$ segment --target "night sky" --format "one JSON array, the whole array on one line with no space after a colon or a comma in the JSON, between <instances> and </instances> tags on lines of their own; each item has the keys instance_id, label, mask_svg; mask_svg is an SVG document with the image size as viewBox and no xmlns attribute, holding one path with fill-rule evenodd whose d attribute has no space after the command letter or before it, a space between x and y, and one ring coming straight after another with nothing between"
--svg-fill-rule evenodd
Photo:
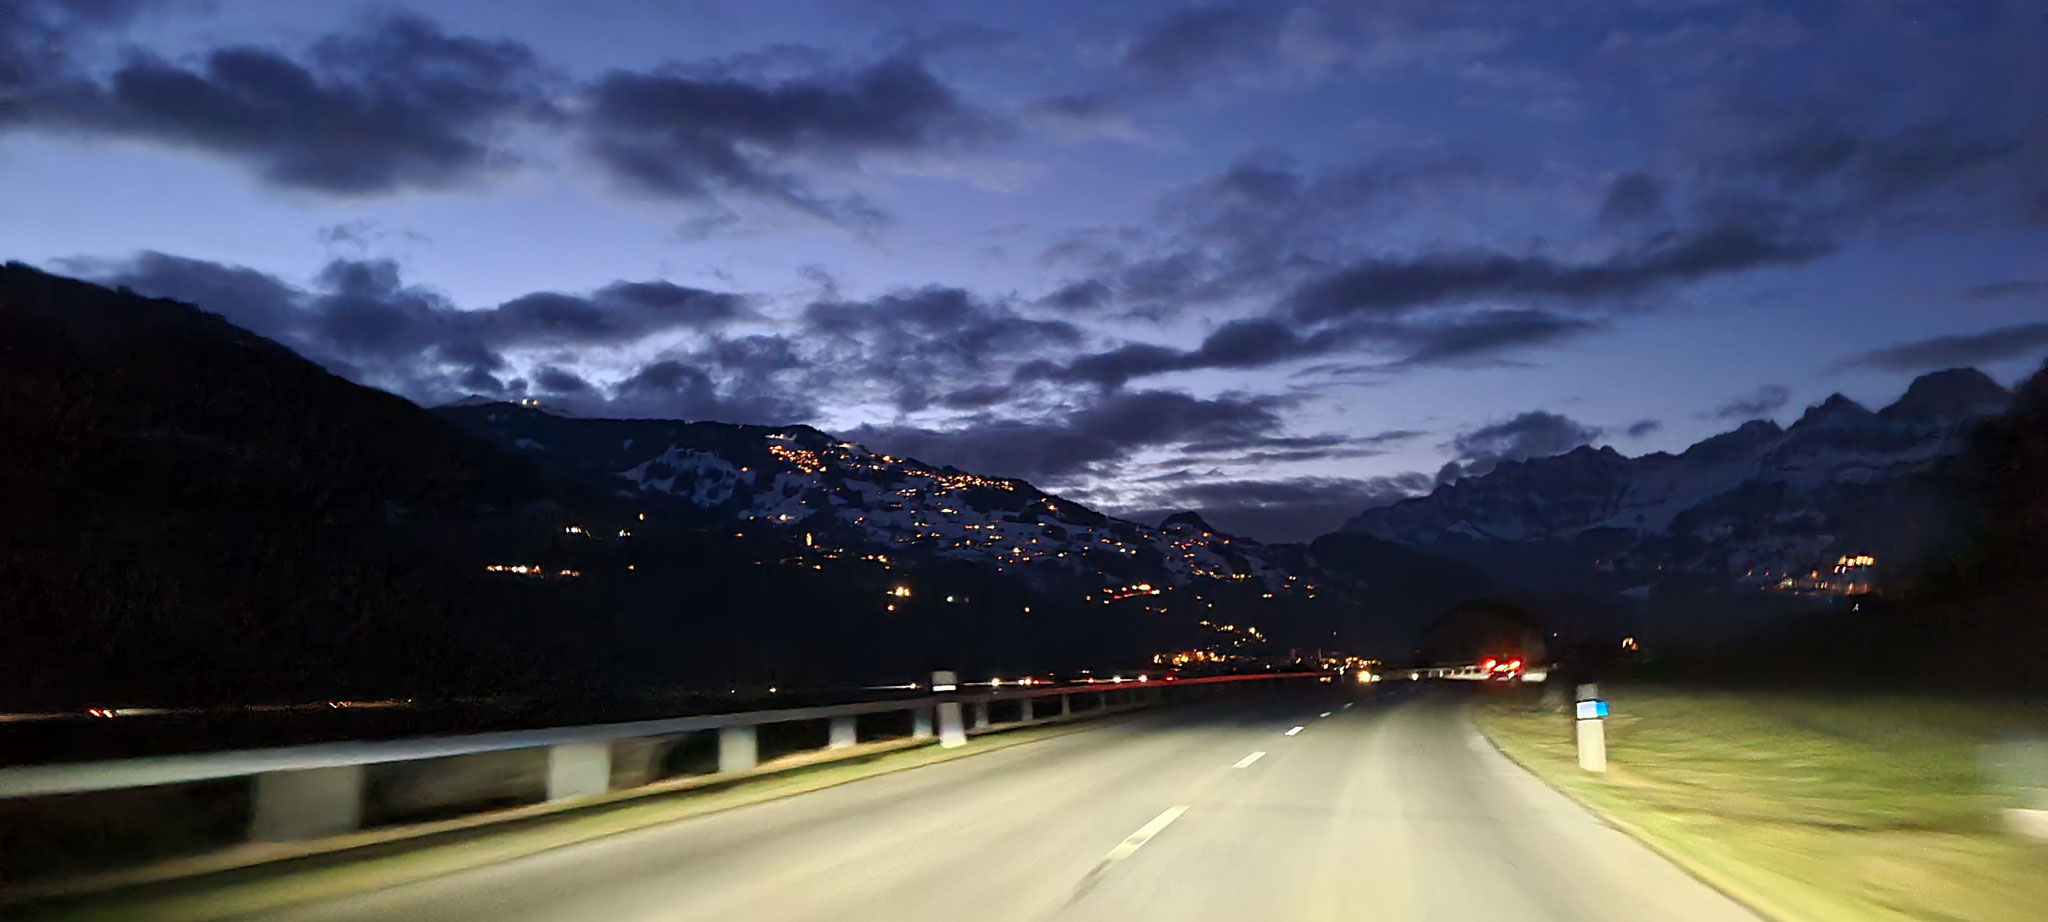
<instances>
[{"instance_id":1,"label":"night sky","mask_svg":"<svg viewBox=\"0 0 2048 922\"><path fill-rule=\"evenodd\" d=\"M468 395L531 396L585 414L812 424L881 450L1033 482L1073 498L1144 518L1194 506L1223 527L1270 539L1308 539L1361 510L1510 459L1608 443L1629 454L1676 449L1755 416L1787 421L1834 391L1881 406L1924 370L1971 364L2010 384L2048 352L2048 3L1767 3L1690 0L1179 5L1166 3L670 2L499 0L363 4L220 0L5 0L0 3L0 257L198 303L351 377L430 405Z\"/></svg>"}]
</instances>

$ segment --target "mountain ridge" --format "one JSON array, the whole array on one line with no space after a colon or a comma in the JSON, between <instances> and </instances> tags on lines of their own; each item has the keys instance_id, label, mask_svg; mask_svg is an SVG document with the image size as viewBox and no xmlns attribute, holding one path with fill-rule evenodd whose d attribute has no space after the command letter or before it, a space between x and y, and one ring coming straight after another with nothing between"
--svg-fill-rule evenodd
<instances>
[{"instance_id":1,"label":"mountain ridge","mask_svg":"<svg viewBox=\"0 0 2048 922\"><path fill-rule=\"evenodd\" d=\"M2009 408L2013 394L1975 369L1947 369L1918 377L1896 401L1875 412L1838 393L1807 409L1789 426L1755 419L1681 450L1626 457L1610 447L1582 446L1564 454L1502 463L1493 472L1441 485L1430 494L1362 512L1339 529L1478 564L1504 581L1603 585L1610 590L1657 582L1660 574L1679 570L1758 585L1811 574L1833 554L1866 554L1881 545L1887 563L1904 562L1927 550L1945 529L1935 508L1947 500L1932 480L1941 464L1960 450L1970 427ZM1880 507L1897 511L1912 524L1888 534L1871 523Z\"/></svg>"},{"instance_id":2,"label":"mountain ridge","mask_svg":"<svg viewBox=\"0 0 2048 922\"><path fill-rule=\"evenodd\" d=\"M497 695L592 697L907 680L937 667L984 675L1141 665L1161 651L1228 642L1203 620L1262 625L1276 647L1328 638L1355 613L1333 596L1309 599L1305 551L1125 524L1022 484L876 456L812 428L590 419L506 404L428 410L398 396L351 382L279 345L190 304L135 295L9 263L0 269L0 488L0 598L6 599L10 642L0 646L0 698L15 708ZM884 506L877 523L840 518L850 497ZM752 477L727 476L713 447L730 452ZM1088 567L1049 566L1062 549ZM825 556L840 536L865 542ZM486 432L491 414L519 424ZM936 514L949 503L980 518ZM1195 566L1232 578L1196 577Z\"/></svg>"},{"instance_id":3,"label":"mountain ridge","mask_svg":"<svg viewBox=\"0 0 2048 922\"><path fill-rule=\"evenodd\" d=\"M1043 491L1023 479L990 477L873 451L807 425L770 426L656 419L548 418L542 406L464 401L435 407L432 411L485 438L529 454L627 496L682 501L713 520L809 535L812 545L890 553L892 549L1034 573L1049 569L1079 576L1095 569L1110 587L1138 582L1252 581L1274 594L1296 593L1314 564L1303 546L1269 544L1221 532L1191 513L1176 514L1157 526L1121 519Z\"/></svg>"}]
</instances>

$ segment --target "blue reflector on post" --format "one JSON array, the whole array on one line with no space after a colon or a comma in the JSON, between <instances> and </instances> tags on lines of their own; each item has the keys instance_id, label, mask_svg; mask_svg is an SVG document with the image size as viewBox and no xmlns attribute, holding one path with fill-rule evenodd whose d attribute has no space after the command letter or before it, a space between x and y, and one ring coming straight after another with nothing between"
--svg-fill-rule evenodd
<instances>
[{"instance_id":1,"label":"blue reflector on post","mask_svg":"<svg viewBox=\"0 0 2048 922\"><path fill-rule=\"evenodd\" d=\"M1604 700L1585 700L1576 703L1576 717L1580 720L1605 718L1608 714L1608 703Z\"/></svg>"}]
</instances>

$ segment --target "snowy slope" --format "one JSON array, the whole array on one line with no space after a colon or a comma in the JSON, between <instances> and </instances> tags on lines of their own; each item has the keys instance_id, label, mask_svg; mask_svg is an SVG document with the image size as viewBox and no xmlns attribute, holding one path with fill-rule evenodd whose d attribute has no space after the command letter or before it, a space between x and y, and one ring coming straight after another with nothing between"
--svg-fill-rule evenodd
<instances>
[{"instance_id":1,"label":"snowy slope","mask_svg":"<svg viewBox=\"0 0 2048 922\"><path fill-rule=\"evenodd\" d=\"M1761 419L1697 443L1680 454L1657 453L1629 459L1609 448L1582 447L1564 455L1501 464L1495 471L1441 486L1429 495L1363 512L1341 530L1481 562L1534 559L1536 545L1582 547L1586 564L1607 568L1681 566L1758 580L1806 567L1852 542L1873 540L1860 523L1875 505L1907 503L1906 484L1957 451L1970 425L2009 406L2012 395L1980 373L1962 368L1922 376L1895 404L1875 413L1838 394L1810 409L1788 428Z\"/></svg>"},{"instance_id":2,"label":"snowy slope","mask_svg":"<svg viewBox=\"0 0 2048 922\"><path fill-rule=\"evenodd\" d=\"M1044 492L1023 481L988 477L877 453L806 426L768 427L660 420L568 419L546 416L538 408L470 400L440 408L441 413L496 440L548 455L557 464L609 482L625 494L680 502L739 529L765 527L807 538L818 555L908 557L969 563L1026 576L1087 576L1108 589L1146 584L1181 585L1204 581L1251 584L1275 593L1311 592L1307 554L1300 547L1272 547L1215 531L1179 516L1158 528L1113 518Z\"/></svg>"}]
</instances>

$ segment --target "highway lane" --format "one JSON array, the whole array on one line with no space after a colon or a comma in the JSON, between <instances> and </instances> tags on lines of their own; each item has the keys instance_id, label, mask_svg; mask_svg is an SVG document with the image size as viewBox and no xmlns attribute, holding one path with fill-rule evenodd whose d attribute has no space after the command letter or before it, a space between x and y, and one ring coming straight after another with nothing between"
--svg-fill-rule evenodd
<instances>
[{"instance_id":1,"label":"highway lane","mask_svg":"<svg viewBox=\"0 0 2048 922\"><path fill-rule=\"evenodd\" d=\"M1500 756L1477 737L1464 713L1464 692L1389 683L1372 692L1347 686L1259 695L1120 721L1088 731L688 820L391 889L296 908L269 916L305 922L376 920L988 920L1273 919L1750 920L1754 917L1586 814Z\"/></svg>"}]
</instances>

